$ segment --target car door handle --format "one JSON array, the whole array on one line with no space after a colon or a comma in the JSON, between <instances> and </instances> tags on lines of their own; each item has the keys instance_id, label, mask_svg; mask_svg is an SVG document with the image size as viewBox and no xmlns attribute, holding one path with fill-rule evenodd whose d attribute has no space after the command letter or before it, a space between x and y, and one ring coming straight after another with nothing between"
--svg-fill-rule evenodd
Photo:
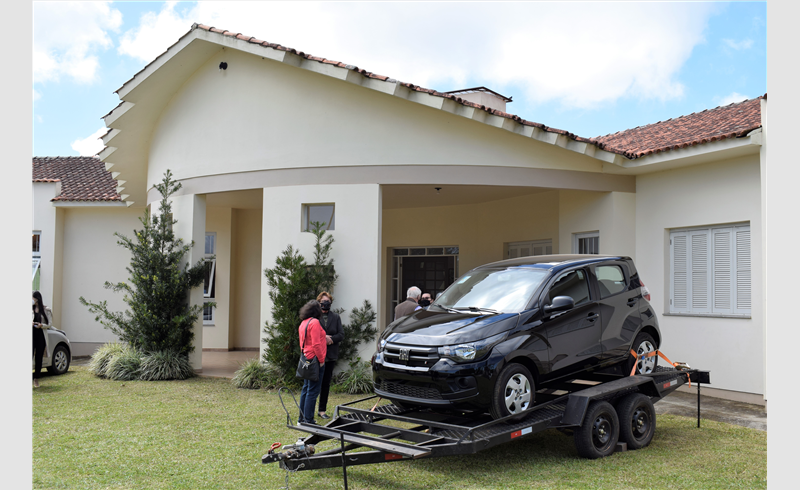
<instances>
[{"instance_id":1,"label":"car door handle","mask_svg":"<svg viewBox=\"0 0 800 490\"><path fill-rule=\"evenodd\" d=\"M587 319L589 322L593 322L599 318L599 314L595 313L590 313L587 318Z\"/></svg>"},{"instance_id":2,"label":"car door handle","mask_svg":"<svg viewBox=\"0 0 800 490\"><path fill-rule=\"evenodd\" d=\"M635 296L634 298L632 298L627 301L627 305L630 307L634 307L638 300Z\"/></svg>"}]
</instances>

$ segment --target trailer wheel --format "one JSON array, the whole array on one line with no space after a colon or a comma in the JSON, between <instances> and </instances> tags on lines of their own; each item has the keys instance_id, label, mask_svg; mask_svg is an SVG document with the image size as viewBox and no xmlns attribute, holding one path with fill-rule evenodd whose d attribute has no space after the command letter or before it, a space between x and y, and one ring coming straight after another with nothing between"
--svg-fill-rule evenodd
<instances>
[{"instance_id":1,"label":"trailer wheel","mask_svg":"<svg viewBox=\"0 0 800 490\"><path fill-rule=\"evenodd\" d=\"M595 401L590 404L583 422L581 426L575 430L574 439L579 456L589 459L595 459L605 457L613 453L619 439L620 429L618 416L612 405L604 401Z\"/></svg>"},{"instance_id":2,"label":"trailer wheel","mask_svg":"<svg viewBox=\"0 0 800 490\"><path fill-rule=\"evenodd\" d=\"M524 417L523 412L533 405L535 396L535 387L532 375L526 367L517 363L510 363L503 368L498 376L494 387L490 412L493 419L503 418L510 415L521 414L520 418Z\"/></svg>"},{"instance_id":3,"label":"trailer wheel","mask_svg":"<svg viewBox=\"0 0 800 490\"><path fill-rule=\"evenodd\" d=\"M627 443L627 447L632 450L639 449L649 445L654 435L656 423L656 417L652 401L645 395L641 393L636 393L627 396L620 401L618 405L618 414L620 422L620 440Z\"/></svg>"},{"instance_id":4,"label":"trailer wheel","mask_svg":"<svg viewBox=\"0 0 800 490\"><path fill-rule=\"evenodd\" d=\"M648 374L655 371L658 361L658 356L655 356L639 360L630 355L627 364L626 375L632 371L634 364L636 364L636 370L635 374ZM631 349L635 351L638 356L647 353L655 351L658 347L655 341L651 335L642 331L636 337L632 345Z\"/></svg>"}]
</instances>

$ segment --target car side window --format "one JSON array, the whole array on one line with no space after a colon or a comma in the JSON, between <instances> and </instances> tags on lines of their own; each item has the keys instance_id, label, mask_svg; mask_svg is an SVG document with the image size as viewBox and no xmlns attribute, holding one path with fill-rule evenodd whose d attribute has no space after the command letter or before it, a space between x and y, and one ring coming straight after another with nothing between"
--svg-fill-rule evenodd
<instances>
[{"instance_id":1,"label":"car side window","mask_svg":"<svg viewBox=\"0 0 800 490\"><path fill-rule=\"evenodd\" d=\"M553 298L560 296L567 296L572 297L576 306L590 302L589 289L586 275L583 270L575 270L567 273L558 278L554 284L552 285L548 294L548 303L551 303Z\"/></svg>"},{"instance_id":2,"label":"car side window","mask_svg":"<svg viewBox=\"0 0 800 490\"><path fill-rule=\"evenodd\" d=\"M623 292L627 289L627 285L624 274L620 266L616 265L600 265L595 268L595 273L598 283L601 299Z\"/></svg>"}]
</instances>

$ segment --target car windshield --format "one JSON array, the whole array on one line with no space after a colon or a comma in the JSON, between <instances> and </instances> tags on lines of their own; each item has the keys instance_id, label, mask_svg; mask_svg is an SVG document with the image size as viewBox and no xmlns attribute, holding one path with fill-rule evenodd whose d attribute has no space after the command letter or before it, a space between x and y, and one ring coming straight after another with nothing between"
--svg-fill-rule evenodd
<instances>
[{"instance_id":1,"label":"car windshield","mask_svg":"<svg viewBox=\"0 0 800 490\"><path fill-rule=\"evenodd\" d=\"M523 268L511 268L507 269L483 269L470 272L461 277L444 292L434 303L445 308L456 309L489 309L499 312L516 313L525 309L536 289L548 274L547 270Z\"/></svg>"}]
</instances>

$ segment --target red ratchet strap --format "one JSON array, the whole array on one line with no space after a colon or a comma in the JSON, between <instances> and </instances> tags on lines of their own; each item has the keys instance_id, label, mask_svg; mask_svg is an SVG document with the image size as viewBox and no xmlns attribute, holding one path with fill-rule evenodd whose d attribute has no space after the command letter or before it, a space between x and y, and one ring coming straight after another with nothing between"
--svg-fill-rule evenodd
<instances>
[{"instance_id":1,"label":"red ratchet strap","mask_svg":"<svg viewBox=\"0 0 800 490\"><path fill-rule=\"evenodd\" d=\"M638 361L645 358L653 357L657 355L662 358L668 363L677 369L678 363L674 363L669 359L659 350L654 351L647 353L638 356L636 352L631 349L630 354L638 360L634 364L630 374L630 376L634 376ZM685 373L687 377L688 386L691 387L691 380L689 374Z\"/></svg>"},{"instance_id":2,"label":"red ratchet strap","mask_svg":"<svg viewBox=\"0 0 800 490\"><path fill-rule=\"evenodd\" d=\"M268 452L268 454L273 454L275 449L277 449L282 446L280 442L276 442L272 444Z\"/></svg>"}]
</instances>

